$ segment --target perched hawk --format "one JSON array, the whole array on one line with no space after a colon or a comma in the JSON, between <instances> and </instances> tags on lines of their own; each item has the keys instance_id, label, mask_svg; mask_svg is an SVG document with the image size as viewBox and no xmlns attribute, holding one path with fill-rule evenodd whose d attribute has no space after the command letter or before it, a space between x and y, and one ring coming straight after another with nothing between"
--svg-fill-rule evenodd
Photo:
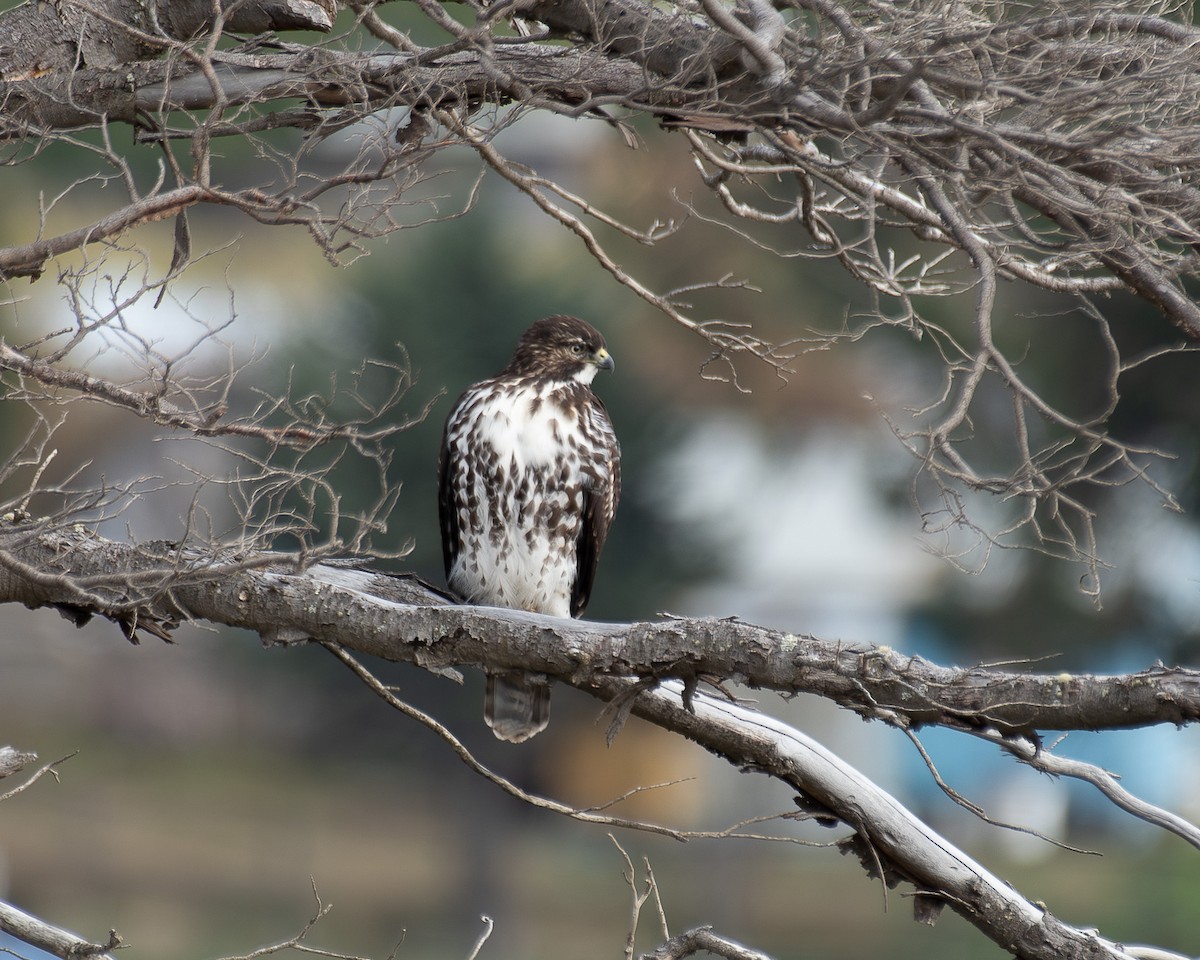
<instances>
[{"instance_id":1,"label":"perched hawk","mask_svg":"<svg viewBox=\"0 0 1200 960\"><path fill-rule=\"evenodd\" d=\"M607 410L589 386L597 372L615 366L601 334L589 324L573 317L554 316L537 321L523 334L508 365L497 376L469 387L453 406L446 423L439 461L439 510L446 575L449 587L468 602L516 608L560 617L581 616L588 602L599 556L615 512L620 490L619 448ZM541 731L548 723L550 691L544 678L514 671L487 677L485 720L499 739L520 743Z\"/></svg>"}]
</instances>

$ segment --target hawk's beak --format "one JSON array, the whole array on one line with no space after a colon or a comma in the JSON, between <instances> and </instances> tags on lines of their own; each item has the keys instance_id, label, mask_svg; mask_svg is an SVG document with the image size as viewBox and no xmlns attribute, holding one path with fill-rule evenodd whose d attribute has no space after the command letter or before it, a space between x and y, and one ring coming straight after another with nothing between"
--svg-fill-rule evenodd
<instances>
[{"instance_id":1,"label":"hawk's beak","mask_svg":"<svg viewBox=\"0 0 1200 960\"><path fill-rule=\"evenodd\" d=\"M597 350L593 356L593 363L594 361L600 370L612 371L615 366L614 360L605 347Z\"/></svg>"}]
</instances>

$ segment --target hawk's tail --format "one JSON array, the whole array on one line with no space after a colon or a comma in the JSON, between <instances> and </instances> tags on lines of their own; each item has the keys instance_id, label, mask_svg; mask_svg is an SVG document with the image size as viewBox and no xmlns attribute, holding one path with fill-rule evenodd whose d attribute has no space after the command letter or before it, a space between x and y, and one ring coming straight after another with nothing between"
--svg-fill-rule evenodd
<instances>
[{"instance_id":1,"label":"hawk's tail","mask_svg":"<svg viewBox=\"0 0 1200 960\"><path fill-rule=\"evenodd\" d=\"M522 672L512 672L499 675L487 674L484 713L485 720L497 738L514 743L523 742L545 729L549 722L550 688L543 677Z\"/></svg>"}]
</instances>

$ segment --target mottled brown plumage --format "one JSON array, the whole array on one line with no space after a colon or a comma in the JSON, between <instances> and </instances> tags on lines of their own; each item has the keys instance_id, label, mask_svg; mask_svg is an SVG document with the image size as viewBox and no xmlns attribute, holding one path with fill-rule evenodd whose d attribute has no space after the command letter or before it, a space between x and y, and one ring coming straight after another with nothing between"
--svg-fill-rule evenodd
<instances>
[{"instance_id":1,"label":"mottled brown plumage","mask_svg":"<svg viewBox=\"0 0 1200 960\"><path fill-rule=\"evenodd\" d=\"M535 322L522 336L511 359L499 375L469 387L452 408L446 424L439 462L439 508L446 575L450 588L467 602L511 607L563 617L581 616L589 600L598 560L614 515L620 491L619 447L606 410L589 386L597 371L614 367L600 332L574 317L554 316ZM549 689L543 678L517 672L489 676L484 717L499 738L519 743L540 731L548 723Z\"/></svg>"}]
</instances>

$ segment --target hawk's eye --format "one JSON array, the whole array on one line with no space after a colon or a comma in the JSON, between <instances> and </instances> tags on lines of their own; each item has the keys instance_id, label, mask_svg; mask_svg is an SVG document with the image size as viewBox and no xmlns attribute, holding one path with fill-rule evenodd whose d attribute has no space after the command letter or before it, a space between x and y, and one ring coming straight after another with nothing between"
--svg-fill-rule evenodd
<instances>
[{"instance_id":1,"label":"hawk's eye","mask_svg":"<svg viewBox=\"0 0 1200 960\"><path fill-rule=\"evenodd\" d=\"M578 356L583 354L585 350L585 346L580 342L576 342L571 345L570 352L574 355Z\"/></svg>"}]
</instances>

